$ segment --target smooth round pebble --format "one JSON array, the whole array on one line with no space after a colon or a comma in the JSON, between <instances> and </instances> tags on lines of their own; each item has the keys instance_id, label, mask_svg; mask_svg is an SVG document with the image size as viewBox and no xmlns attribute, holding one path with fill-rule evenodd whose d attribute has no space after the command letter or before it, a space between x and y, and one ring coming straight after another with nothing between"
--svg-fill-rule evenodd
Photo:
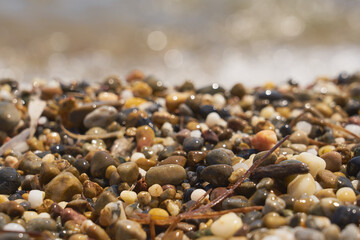
<instances>
[{"instance_id":1,"label":"smooth round pebble","mask_svg":"<svg viewBox=\"0 0 360 240\"><path fill-rule=\"evenodd\" d=\"M239 217L234 213L229 213L222 216L213 223L210 228L211 232L216 236L226 238L228 238L234 235L243 225L243 223L240 217Z\"/></svg>"},{"instance_id":2,"label":"smooth round pebble","mask_svg":"<svg viewBox=\"0 0 360 240\"><path fill-rule=\"evenodd\" d=\"M31 208L35 209L42 205L44 196L44 192L39 190L32 190L29 192L28 199L28 200L30 204Z\"/></svg>"}]
</instances>

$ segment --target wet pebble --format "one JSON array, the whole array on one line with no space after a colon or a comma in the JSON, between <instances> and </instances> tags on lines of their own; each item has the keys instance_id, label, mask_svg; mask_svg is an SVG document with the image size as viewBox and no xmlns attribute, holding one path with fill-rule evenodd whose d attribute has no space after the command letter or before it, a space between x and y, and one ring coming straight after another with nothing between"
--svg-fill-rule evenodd
<instances>
[{"instance_id":1,"label":"wet pebble","mask_svg":"<svg viewBox=\"0 0 360 240\"><path fill-rule=\"evenodd\" d=\"M184 139L183 146L183 150L187 152L201 150L202 146L203 146L204 142L203 138L189 137L188 137Z\"/></svg>"},{"instance_id":2,"label":"wet pebble","mask_svg":"<svg viewBox=\"0 0 360 240\"><path fill-rule=\"evenodd\" d=\"M146 173L145 179L146 183L150 186L154 184L161 184L159 185L171 184L175 185L179 184L184 180L186 179L186 172L184 168L178 165L174 164L168 164L166 165L158 166L150 168Z\"/></svg>"},{"instance_id":3,"label":"wet pebble","mask_svg":"<svg viewBox=\"0 0 360 240\"><path fill-rule=\"evenodd\" d=\"M0 120L1 124L0 129L2 131L8 132L12 132L13 130L18 124L21 118L20 112L17 109L12 103L3 101L0 101Z\"/></svg>"},{"instance_id":4,"label":"wet pebble","mask_svg":"<svg viewBox=\"0 0 360 240\"><path fill-rule=\"evenodd\" d=\"M215 164L217 165L212 165L205 168L201 171L200 175L201 179L202 179L217 187L222 186L227 186L229 183L228 179L233 171L232 167L226 164Z\"/></svg>"},{"instance_id":5,"label":"wet pebble","mask_svg":"<svg viewBox=\"0 0 360 240\"><path fill-rule=\"evenodd\" d=\"M0 169L0 194L11 194L13 193L20 187L21 183L20 176L14 168L9 167L5 167L5 168Z\"/></svg>"},{"instance_id":6,"label":"wet pebble","mask_svg":"<svg viewBox=\"0 0 360 240\"><path fill-rule=\"evenodd\" d=\"M214 149L207 153L206 157L206 161L207 165L223 164L232 165L232 161L231 158L227 152L222 149Z\"/></svg>"},{"instance_id":7,"label":"wet pebble","mask_svg":"<svg viewBox=\"0 0 360 240\"><path fill-rule=\"evenodd\" d=\"M56 202L66 201L70 201L72 198L74 194L82 193L83 187L81 183L72 173L66 172L62 172L48 183L45 188L45 194L46 198L49 198Z\"/></svg>"}]
</instances>

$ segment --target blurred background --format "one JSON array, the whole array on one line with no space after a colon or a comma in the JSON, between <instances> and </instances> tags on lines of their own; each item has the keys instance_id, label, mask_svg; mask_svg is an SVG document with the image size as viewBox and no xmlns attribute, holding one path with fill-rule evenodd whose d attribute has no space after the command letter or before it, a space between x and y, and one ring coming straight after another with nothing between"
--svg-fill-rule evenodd
<instances>
[{"instance_id":1,"label":"blurred background","mask_svg":"<svg viewBox=\"0 0 360 240\"><path fill-rule=\"evenodd\" d=\"M147 74L152 74L169 85L176 85L185 80L193 80L197 88L213 81L228 87L239 81L251 86L269 81L284 82L290 77L303 84L311 82L316 76L323 75L334 77L342 71L354 72L360 70L360 1L354 0L293 0L244 0L240 1L196 0L135 0L30 0L26 1L12 0L0 0L0 77L10 77L29 84L35 77L52 81L59 79L66 82L76 80L101 81L110 74L118 74L123 77L133 69L141 69Z\"/></svg>"}]
</instances>

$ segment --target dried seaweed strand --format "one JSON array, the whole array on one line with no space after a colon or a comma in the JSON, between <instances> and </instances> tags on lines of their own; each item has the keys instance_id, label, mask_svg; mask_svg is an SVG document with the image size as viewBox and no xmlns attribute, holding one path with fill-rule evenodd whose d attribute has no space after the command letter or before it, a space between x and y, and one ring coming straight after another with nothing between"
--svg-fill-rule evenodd
<instances>
[{"instance_id":1,"label":"dried seaweed strand","mask_svg":"<svg viewBox=\"0 0 360 240\"><path fill-rule=\"evenodd\" d=\"M61 124L61 129L68 135L73 138L80 140L84 140L99 139L113 138L116 137L123 136L124 132L125 131L121 130L113 132L103 134L89 135L85 135L77 134L73 133L68 130Z\"/></svg>"}]
</instances>

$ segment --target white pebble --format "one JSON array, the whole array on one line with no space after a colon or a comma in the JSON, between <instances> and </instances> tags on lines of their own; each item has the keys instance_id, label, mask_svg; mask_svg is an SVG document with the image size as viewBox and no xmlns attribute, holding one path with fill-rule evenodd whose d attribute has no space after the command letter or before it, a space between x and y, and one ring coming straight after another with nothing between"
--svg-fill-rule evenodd
<instances>
[{"instance_id":1,"label":"white pebble","mask_svg":"<svg viewBox=\"0 0 360 240\"><path fill-rule=\"evenodd\" d=\"M120 197L125 203L130 204L134 203L137 199L137 195L136 192L132 191L125 190L121 192Z\"/></svg>"},{"instance_id":2,"label":"white pebble","mask_svg":"<svg viewBox=\"0 0 360 240\"><path fill-rule=\"evenodd\" d=\"M41 213L40 213L37 218L51 218L50 214L45 212Z\"/></svg>"},{"instance_id":3,"label":"white pebble","mask_svg":"<svg viewBox=\"0 0 360 240\"><path fill-rule=\"evenodd\" d=\"M134 162L141 158L145 158L145 155L144 154L139 152L134 152L136 153L133 153L131 157L131 161Z\"/></svg>"},{"instance_id":4,"label":"white pebble","mask_svg":"<svg viewBox=\"0 0 360 240\"><path fill-rule=\"evenodd\" d=\"M148 188L148 191L152 197L158 197L163 193L163 189L162 189L161 185L157 184L154 184Z\"/></svg>"},{"instance_id":5,"label":"white pebble","mask_svg":"<svg viewBox=\"0 0 360 240\"><path fill-rule=\"evenodd\" d=\"M121 94L121 98L125 100L129 99L133 97L133 93L129 90L123 90Z\"/></svg>"},{"instance_id":6,"label":"white pebble","mask_svg":"<svg viewBox=\"0 0 360 240\"><path fill-rule=\"evenodd\" d=\"M154 144L151 148L155 154L156 154L163 150L164 148L165 147L161 144Z\"/></svg>"},{"instance_id":7,"label":"white pebble","mask_svg":"<svg viewBox=\"0 0 360 240\"><path fill-rule=\"evenodd\" d=\"M166 136L171 136L171 135L173 132L173 128L171 123L167 122L166 122L162 125L161 129L162 133L166 133Z\"/></svg>"},{"instance_id":8,"label":"white pebble","mask_svg":"<svg viewBox=\"0 0 360 240\"><path fill-rule=\"evenodd\" d=\"M310 174L315 178L317 174L320 170L324 170L326 166L326 162L323 159L312 154L307 152L303 152L297 157L297 161L298 160L308 165L308 166L310 170Z\"/></svg>"},{"instance_id":9,"label":"white pebble","mask_svg":"<svg viewBox=\"0 0 360 240\"><path fill-rule=\"evenodd\" d=\"M268 107L264 107L260 112L260 116L266 119L268 119L275 113L275 109L271 106L266 106Z\"/></svg>"},{"instance_id":10,"label":"white pebble","mask_svg":"<svg viewBox=\"0 0 360 240\"><path fill-rule=\"evenodd\" d=\"M358 136L360 136L360 126L355 124L350 124L346 125L345 129L357 135Z\"/></svg>"},{"instance_id":11,"label":"white pebble","mask_svg":"<svg viewBox=\"0 0 360 240\"><path fill-rule=\"evenodd\" d=\"M218 93L214 95L213 98L213 104L215 108L220 109L224 107L226 103L226 101L223 95Z\"/></svg>"},{"instance_id":12,"label":"white pebble","mask_svg":"<svg viewBox=\"0 0 360 240\"><path fill-rule=\"evenodd\" d=\"M359 184L359 180L354 180L351 182L354 188L357 189L358 189Z\"/></svg>"},{"instance_id":13,"label":"white pebble","mask_svg":"<svg viewBox=\"0 0 360 240\"><path fill-rule=\"evenodd\" d=\"M162 143L165 147L168 146L176 144L175 143L174 139L171 137L166 137L167 138L164 138Z\"/></svg>"},{"instance_id":14,"label":"white pebble","mask_svg":"<svg viewBox=\"0 0 360 240\"><path fill-rule=\"evenodd\" d=\"M40 117L38 121L38 125L45 125L43 124L47 123L47 118L45 116L41 116L43 117Z\"/></svg>"},{"instance_id":15,"label":"white pebble","mask_svg":"<svg viewBox=\"0 0 360 240\"><path fill-rule=\"evenodd\" d=\"M201 132L200 130L194 130L190 132L190 136L193 137L200 138L202 133Z\"/></svg>"},{"instance_id":16,"label":"white pebble","mask_svg":"<svg viewBox=\"0 0 360 240\"><path fill-rule=\"evenodd\" d=\"M22 216L25 220L27 222L33 219L38 218L38 213L34 211L26 211L22 214L24 215Z\"/></svg>"},{"instance_id":17,"label":"white pebble","mask_svg":"<svg viewBox=\"0 0 360 240\"><path fill-rule=\"evenodd\" d=\"M289 183L287 189L289 194L296 198L300 198L303 194L313 195L316 191L316 184L314 180L314 179L310 173L306 174L299 175L293 180Z\"/></svg>"},{"instance_id":18,"label":"white pebble","mask_svg":"<svg viewBox=\"0 0 360 240\"><path fill-rule=\"evenodd\" d=\"M309 148L309 150L308 148L306 152L310 153L316 156L317 156L317 150L314 148Z\"/></svg>"},{"instance_id":19,"label":"white pebble","mask_svg":"<svg viewBox=\"0 0 360 240\"><path fill-rule=\"evenodd\" d=\"M6 224L3 228L3 230L8 231L24 232L25 232L25 228L21 225L16 223L10 223Z\"/></svg>"},{"instance_id":20,"label":"white pebble","mask_svg":"<svg viewBox=\"0 0 360 240\"><path fill-rule=\"evenodd\" d=\"M344 144L345 143L345 139L342 137L337 137L339 138L335 138L335 142L338 144Z\"/></svg>"},{"instance_id":21,"label":"white pebble","mask_svg":"<svg viewBox=\"0 0 360 240\"><path fill-rule=\"evenodd\" d=\"M191 200L196 201L200 199L206 192L205 190L201 189L198 189L194 190L191 194ZM209 197L208 193L204 199L208 199Z\"/></svg>"},{"instance_id":22,"label":"white pebble","mask_svg":"<svg viewBox=\"0 0 360 240\"><path fill-rule=\"evenodd\" d=\"M303 113L303 110L301 109L296 109L292 110L290 114L290 118L295 118L299 116L299 115Z\"/></svg>"},{"instance_id":23,"label":"white pebble","mask_svg":"<svg viewBox=\"0 0 360 240\"><path fill-rule=\"evenodd\" d=\"M213 126L217 125L217 124L220 120L221 119L218 113L215 112L211 112L213 113L208 114L205 122L209 127L213 127Z\"/></svg>"},{"instance_id":24,"label":"white pebble","mask_svg":"<svg viewBox=\"0 0 360 240\"><path fill-rule=\"evenodd\" d=\"M240 217L238 217L235 213L231 212L222 216L213 223L210 228L211 232L216 236L224 238L229 238L235 234L243 225L243 223Z\"/></svg>"},{"instance_id":25,"label":"white pebble","mask_svg":"<svg viewBox=\"0 0 360 240\"><path fill-rule=\"evenodd\" d=\"M209 129L208 125L207 125L204 123L199 123L200 128L202 132L203 132Z\"/></svg>"},{"instance_id":26,"label":"white pebble","mask_svg":"<svg viewBox=\"0 0 360 240\"><path fill-rule=\"evenodd\" d=\"M141 176L141 177L145 177L146 173L146 171L144 169L140 168L139 167L139 172Z\"/></svg>"},{"instance_id":27,"label":"white pebble","mask_svg":"<svg viewBox=\"0 0 360 240\"><path fill-rule=\"evenodd\" d=\"M31 208L35 209L41 206L43 202L43 192L39 190L32 190L29 192L28 199L28 200L30 204Z\"/></svg>"},{"instance_id":28,"label":"white pebble","mask_svg":"<svg viewBox=\"0 0 360 240\"><path fill-rule=\"evenodd\" d=\"M310 134L312 127L312 125L306 121L300 121L298 122L297 122L296 126L297 130L301 130L307 134L308 135Z\"/></svg>"},{"instance_id":29,"label":"white pebble","mask_svg":"<svg viewBox=\"0 0 360 240\"><path fill-rule=\"evenodd\" d=\"M316 186L316 190L315 193L316 193L323 189L321 185L316 181L315 182Z\"/></svg>"},{"instance_id":30,"label":"white pebble","mask_svg":"<svg viewBox=\"0 0 360 240\"><path fill-rule=\"evenodd\" d=\"M243 162L239 162L241 163L238 163L232 166L234 170L234 171L241 168L248 170L250 167L246 164Z\"/></svg>"},{"instance_id":31,"label":"white pebble","mask_svg":"<svg viewBox=\"0 0 360 240\"><path fill-rule=\"evenodd\" d=\"M64 201L59 202L58 204L61 208L65 208L68 203Z\"/></svg>"}]
</instances>

